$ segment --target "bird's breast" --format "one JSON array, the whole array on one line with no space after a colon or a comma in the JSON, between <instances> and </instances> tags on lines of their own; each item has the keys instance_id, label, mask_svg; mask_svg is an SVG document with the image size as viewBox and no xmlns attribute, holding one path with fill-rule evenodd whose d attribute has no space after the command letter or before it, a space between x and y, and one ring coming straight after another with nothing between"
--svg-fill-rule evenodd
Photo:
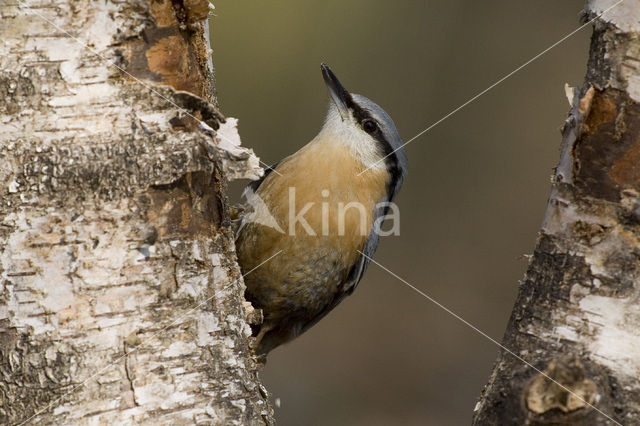
<instances>
[{"instance_id":1,"label":"bird's breast","mask_svg":"<svg viewBox=\"0 0 640 426\"><path fill-rule=\"evenodd\" d=\"M247 282L250 291L260 292L264 304L283 305L283 298L298 294L301 299L309 299L319 306L307 306L310 310L322 308L327 298L331 298L359 257L359 253L374 224L374 208L377 203L386 200L386 187L389 177L387 170L373 169L359 174L367 168L342 145L331 141L315 140L293 155L284 159L272 173L262 182L257 192L260 203L253 203L257 209L252 220L245 224L238 240L238 252L243 269L248 270L257 266L264 260L280 251L281 253L253 272ZM288 300L294 305L302 301Z\"/></svg>"},{"instance_id":2,"label":"bird's breast","mask_svg":"<svg viewBox=\"0 0 640 426\"><path fill-rule=\"evenodd\" d=\"M316 140L282 162L277 169L280 174L271 173L260 187L257 194L262 200L285 234L298 237L308 241L307 237L321 241L343 251L354 250L361 246L371 230L374 218L374 205L386 199L386 186L390 175L384 169L368 170L361 174L366 168L351 152L345 145L332 141Z\"/></svg>"}]
</instances>

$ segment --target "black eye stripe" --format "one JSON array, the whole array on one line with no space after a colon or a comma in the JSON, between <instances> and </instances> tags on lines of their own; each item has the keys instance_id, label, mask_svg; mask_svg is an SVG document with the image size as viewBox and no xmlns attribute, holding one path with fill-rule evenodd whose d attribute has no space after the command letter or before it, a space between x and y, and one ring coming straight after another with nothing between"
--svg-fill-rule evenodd
<instances>
[{"instance_id":1,"label":"black eye stripe","mask_svg":"<svg viewBox=\"0 0 640 426\"><path fill-rule=\"evenodd\" d=\"M374 139L378 141L380 145L385 152L385 155L390 153L392 149L389 144L386 140L380 124L372 117L371 113L367 110L352 102L349 106L352 112L354 117L360 125L361 127L365 120L372 120L376 125L376 129L371 133L369 133Z\"/></svg>"}]
</instances>

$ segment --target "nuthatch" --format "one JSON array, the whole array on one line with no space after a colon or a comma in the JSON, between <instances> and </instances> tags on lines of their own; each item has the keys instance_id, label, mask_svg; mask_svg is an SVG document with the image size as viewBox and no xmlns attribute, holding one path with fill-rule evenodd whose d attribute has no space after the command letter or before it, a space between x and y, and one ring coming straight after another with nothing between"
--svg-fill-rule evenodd
<instances>
[{"instance_id":1,"label":"nuthatch","mask_svg":"<svg viewBox=\"0 0 640 426\"><path fill-rule=\"evenodd\" d=\"M305 146L268 169L262 179L249 185L247 191L259 197L260 203L252 203L256 211L244 217L236 241L238 260L245 276L247 300L263 311L264 321L254 329L256 354L265 355L274 348L293 339L311 327L354 291L377 247L380 227L390 203L398 192L407 172L408 162L401 138L392 120L384 110L366 97L348 92L327 65L321 64L321 70L332 101L324 124L319 134Z\"/></svg>"}]
</instances>

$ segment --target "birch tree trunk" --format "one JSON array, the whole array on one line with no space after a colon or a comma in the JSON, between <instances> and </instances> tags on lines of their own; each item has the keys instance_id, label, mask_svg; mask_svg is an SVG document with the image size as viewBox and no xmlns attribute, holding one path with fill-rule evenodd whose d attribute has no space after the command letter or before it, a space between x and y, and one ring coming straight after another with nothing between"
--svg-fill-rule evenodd
<instances>
[{"instance_id":1,"label":"birch tree trunk","mask_svg":"<svg viewBox=\"0 0 640 426\"><path fill-rule=\"evenodd\" d=\"M206 33L209 4L204 0L0 0L0 424L263 424L273 420L249 350L247 315L254 315L243 299L244 286L236 261L225 193L225 178L256 177L261 173L256 156L240 146L233 119L225 120L217 110Z\"/></svg>"},{"instance_id":2,"label":"birch tree trunk","mask_svg":"<svg viewBox=\"0 0 640 426\"><path fill-rule=\"evenodd\" d=\"M514 353L502 351L475 410L474 425L515 424L569 424L573 425L640 424L640 0L625 0L614 6L619 0L588 0L583 19L590 19L615 6L595 20L585 84L571 93L572 107L564 127L560 162L554 174L552 188L543 224L504 337L503 345ZM513 355L529 362L540 371L535 371Z\"/></svg>"}]
</instances>

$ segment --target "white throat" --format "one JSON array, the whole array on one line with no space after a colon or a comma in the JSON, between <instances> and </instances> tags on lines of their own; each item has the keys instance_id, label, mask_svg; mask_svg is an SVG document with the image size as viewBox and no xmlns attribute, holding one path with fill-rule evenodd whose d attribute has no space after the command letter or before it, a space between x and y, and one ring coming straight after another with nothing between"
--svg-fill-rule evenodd
<instances>
[{"instance_id":1,"label":"white throat","mask_svg":"<svg viewBox=\"0 0 640 426\"><path fill-rule=\"evenodd\" d=\"M381 169L386 169L385 163L381 160L384 156L384 152L380 147L378 142L363 130L350 113L343 120L335 104L331 103L325 122L320 132L316 138L325 142L338 143L347 146L355 157L359 159L363 164L365 168L370 168L374 170Z\"/></svg>"}]
</instances>

